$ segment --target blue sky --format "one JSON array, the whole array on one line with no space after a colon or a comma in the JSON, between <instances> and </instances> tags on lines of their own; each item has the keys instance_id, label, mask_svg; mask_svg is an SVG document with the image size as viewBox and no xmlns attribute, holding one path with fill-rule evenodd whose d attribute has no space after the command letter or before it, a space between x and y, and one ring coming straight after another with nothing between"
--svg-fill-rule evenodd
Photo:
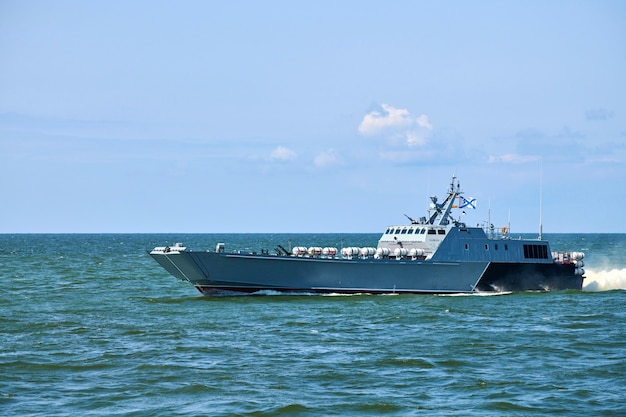
<instances>
[{"instance_id":1,"label":"blue sky","mask_svg":"<svg viewBox=\"0 0 626 417\"><path fill-rule=\"evenodd\" d=\"M510 212L512 232L538 231L541 166L543 171L543 232L626 232L624 216L626 172L626 3L619 1L433 2L411 1L220 2L198 1L5 1L0 2L0 173L2 177L1 232L382 232L387 225L405 222L404 213L416 218L426 214L429 194L443 196L453 173L459 177L467 196L478 198L478 208L465 216L467 223L481 223L490 218L497 227L507 223Z\"/></svg>"}]
</instances>

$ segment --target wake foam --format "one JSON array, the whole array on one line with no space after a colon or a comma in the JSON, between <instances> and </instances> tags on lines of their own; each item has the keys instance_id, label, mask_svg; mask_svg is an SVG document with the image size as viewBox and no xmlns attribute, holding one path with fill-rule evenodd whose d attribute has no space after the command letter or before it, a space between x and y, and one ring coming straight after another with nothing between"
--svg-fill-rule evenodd
<instances>
[{"instance_id":1,"label":"wake foam","mask_svg":"<svg viewBox=\"0 0 626 417\"><path fill-rule=\"evenodd\" d=\"M595 271L587 269L585 274L585 278L583 287L583 291L595 292L599 291L620 290L618 289L626 290L626 268L621 269L616 269Z\"/></svg>"}]
</instances>

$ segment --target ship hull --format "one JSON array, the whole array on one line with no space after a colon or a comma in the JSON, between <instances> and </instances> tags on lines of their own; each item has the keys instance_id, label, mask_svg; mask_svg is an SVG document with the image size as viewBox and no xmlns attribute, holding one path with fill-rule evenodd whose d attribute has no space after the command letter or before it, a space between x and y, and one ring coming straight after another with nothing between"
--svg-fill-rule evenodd
<instances>
[{"instance_id":1,"label":"ship hull","mask_svg":"<svg viewBox=\"0 0 626 417\"><path fill-rule=\"evenodd\" d=\"M486 262L461 263L457 262L423 262L406 260L344 259L328 259L284 256L227 254L211 252L194 252L190 251L172 254L152 254L153 258L170 273L180 279L188 281L204 293L209 293L221 290L247 293L268 290L287 292L340 293L445 293L471 292L488 265Z\"/></svg>"},{"instance_id":2,"label":"ship hull","mask_svg":"<svg viewBox=\"0 0 626 417\"><path fill-rule=\"evenodd\" d=\"M515 263L517 264L492 262L486 270L476 288L480 291L552 291L572 289L581 290L583 285L583 277L575 272L575 268L574 264L540 263Z\"/></svg>"},{"instance_id":3,"label":"ship hull","mask_svg":"<svg viewBox=\"0 0 626 417\"><path fill-rule=\"evenodd\" d=\"M172 253L151 253L152 257L171 274L194 285L201 292L208 295L222 294L253 293L263 291L318 293L426 293L430 294L467 293L478 291L506 291L580 289L583 280L557 265L496 264L488 262L436 262L424 260L366 259L357 258L351 259L325 258L206 252L183 251ZM551 275L560 279L548 279Z\"/></svg>"}]
</instances>

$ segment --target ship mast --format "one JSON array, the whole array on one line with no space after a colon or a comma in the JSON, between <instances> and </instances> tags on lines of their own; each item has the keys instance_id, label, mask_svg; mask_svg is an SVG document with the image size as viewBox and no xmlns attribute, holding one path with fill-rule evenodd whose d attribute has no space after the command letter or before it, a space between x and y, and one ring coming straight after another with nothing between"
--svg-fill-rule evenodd
<instances>
[{"instance_id":1,"label":"ship mast","mask_svg":"<svg viewBox=\"0 0 626 417\"><path fill-rule=\"evenodd\" d=\"M435 196L430 197L432 202L430 211L435 210L430 216L427 223L433 225L446 225L449 223L448 219L452 208L457 197L461 195L462 191L460 185L457 180L456 176L453 175L446 198L442 204L437 203L437 197Z\"/></svg>"}]
</instances>

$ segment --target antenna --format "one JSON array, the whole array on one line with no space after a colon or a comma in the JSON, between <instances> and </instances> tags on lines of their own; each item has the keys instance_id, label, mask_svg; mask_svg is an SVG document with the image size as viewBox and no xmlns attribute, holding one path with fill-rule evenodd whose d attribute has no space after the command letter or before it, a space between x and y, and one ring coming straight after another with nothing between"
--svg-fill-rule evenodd
<instances>
[{"instance_id":1,"label":"antenna","mask_svg":"<svg viewBox=\"0 0 626 417\"><path fill-rule=\"evenodd\" d=\"M542 199L543 177L542 160L542 156L540 159L540 191L539 212L539 235L538 239L542 241Z\"/></svg>"},{"instance_id":2,"label":"antenna","mask_svg":"<svg viewBox=\"0 0 626 417\"><path fill-rule=\"evenodd\" d=\"M511 227L511 211L509 207L508 214L508 224L507 229L508 227L508 232L509 234L511 230L510 225Z\"/></svg>"},{"instance_id":3,"label":"antenna","mask_svg":"<svg viewBox=\"0 0 626 417\"><path fill-rule=\"evenodd\" d=\"M493 238L492 232L491 221L490 214L491 216L491 200L489 195L488 204L488 225L490 233L489 237L492 238Z\"/></svg>"}]
</instances>

